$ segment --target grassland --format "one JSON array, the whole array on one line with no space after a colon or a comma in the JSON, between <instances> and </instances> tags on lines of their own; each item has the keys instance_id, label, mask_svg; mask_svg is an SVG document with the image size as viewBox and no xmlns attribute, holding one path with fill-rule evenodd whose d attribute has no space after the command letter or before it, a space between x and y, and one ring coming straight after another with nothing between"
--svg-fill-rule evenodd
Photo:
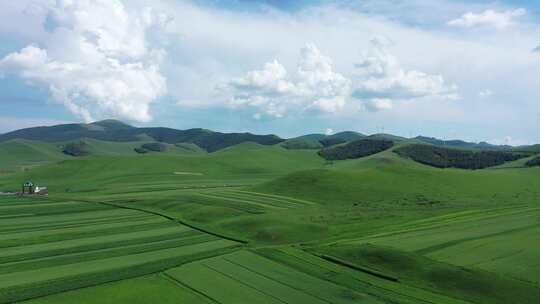
<instances>
[{"instance_id":1,"label":"grassland","mask_svg":"<svg viewBox=\"0 0 540 304\"><path fill-rule=\"evenodd\" d=\"M18 190L20 182L28 179L49 187L51 194L45 198L0 197L0 304L32 298L28 303L147 303L153 293L161 303L358 303L531 303L540 296L537 235L540 229L540 169L511 165L482 170L436 169L398 156L392 149L366 157L329 163L317 155L317 150L287 150L282 147L244 143L215 152L167 153L97 155L81 158L60 158L35 168L0 177L0 191Z\"/></svg>"}]
</instances>

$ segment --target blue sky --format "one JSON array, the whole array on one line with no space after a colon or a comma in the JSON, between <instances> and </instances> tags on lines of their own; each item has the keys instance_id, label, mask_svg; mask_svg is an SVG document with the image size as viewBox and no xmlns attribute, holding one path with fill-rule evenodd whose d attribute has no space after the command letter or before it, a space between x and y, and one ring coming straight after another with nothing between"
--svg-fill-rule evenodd
<instances>
[{"instance_id":1,"label":"blue sky","mask_svg":"<svg viewBox=\"0 0 540 304\"><path fill-rule=\"evenodd\" d=\"M406 136L422 135L518 145L540 142L540 62L540 53L531 51L540 45L540 5L524 0L487 1L411 0L309 1L137 0L91 0L71 1L22 0L0 3L0 133L24 127L115 118L140 126L200 127L223 131L248 131L258 133L273 133L283 136L351 130L367 133L386 132Z\"/></svg>"}]
</instances>

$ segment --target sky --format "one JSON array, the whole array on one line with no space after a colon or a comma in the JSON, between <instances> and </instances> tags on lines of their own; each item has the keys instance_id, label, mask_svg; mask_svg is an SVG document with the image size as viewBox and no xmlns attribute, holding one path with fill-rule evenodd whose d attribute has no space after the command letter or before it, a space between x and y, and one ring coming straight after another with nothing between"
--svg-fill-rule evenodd
<instances>
[{"instance_id":1,"label":"sky","mask_svg":"<svg viewBox=\"0 0 540 304\"><path fill-rule=\"evenodd\" d=\"M182 129L199 127L226 132L249 132L290 137L311 133L332 133L349 130L370 134L383 132L410 137L418 135L516 145L540 143L540 5L534 1L366 0L321 1L263 0L160 0L20 0L0 2L0 133L26 127L114 118L138 126L164 126Z\"/></svg>"}]
</instances>

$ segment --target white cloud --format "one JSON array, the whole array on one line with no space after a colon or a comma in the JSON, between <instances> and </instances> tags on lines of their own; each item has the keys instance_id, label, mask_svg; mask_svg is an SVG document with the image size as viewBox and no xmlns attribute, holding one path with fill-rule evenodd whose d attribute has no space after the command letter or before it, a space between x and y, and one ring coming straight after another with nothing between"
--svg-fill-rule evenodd
<instances>
[{"instance_id":1,"label":"white cloud","mask_svg":"<svg viewBox=\"0 0 540 304\"><path fill-rule=\"evenodd\" d=\"M352 96L357 99L364 101L367 109L371 111L386 110L392 108L392 100L408 100L427 97L436 97L440 99L448 99L452 100L458 98L457 91L457 86L447 84L441 75L433 75L414 70L407 70L403 68L397 58L389 52L388 48L391 43L388 39L379 37L371 40L371 48L364 56L362 61L355 65L356 69L353 81L353 89Z\"/></svg>"},{"instance_id":2,"label":"white cloud","mask_svg":"<svg viewBox=\"0 0 540 304\"><path fill-rule=\"evenodd\" d=\"M448 25L457 27L470 28L482 26L485 27L492 27L500 30L505 29L511 26L515 23L514 20L527 14L526 10L522 8L517 9L504 11L486 10L480 13L468 12L464 14L459 18L449 21Z\"/></svg>"},{"instance_id":3,"label":"white cloud","mask_svg":"<svg viewBox=\"0 0 540 304\"><path fill-rule=\"evenodd\" d=\"M334 132L334 130L330 128L326 128L328 129L325 129L325 133L324 134L328 136L333 134Z\"/></svg>"},{"instance_id":4,"label":"white cloud","mask_svg":"<svg viewBox=\"0 0 540 304\"><path fill-rule=\"evenodd\" d=\"M445 123L475 138L499 138L507 134L518 134L539 140L537 129L540 59L537 53L530 53L531 48L538 45L540 32L533 18L513 17L514 25L502 30L456 32L445 23L460 16L465 12L473 12L478 15L488 9L499 12L508 10L502 3L440 0L390 1L369 0L350 4L325 4L291 12L272 10L226 10L190 1L165 0L161 1L138 0L124 1L124 10L133 24L131 33L145 31L144 35L134 35L133 43L124 38L137 52L111 51L111 38L98 43L98 52L87 51L84 56L77 50L81 40L97 44L96 35L84 35L76 33L69 18L63 21L50 11L52 0L17 0L0 3L0 27L2 50L9 50L14 44L31 45L46 51L49 61L61 63L81 63L97 71L104 61L100 59L93 64L81 60L95 57L86 54L101 53L124 64L142 62L145 68L154 65L158 67L158 74L167 77L167 92L172 99L180 101L177 109L164 108L154 115L178 116L177 121L185 121L186 107L199 106L222 108L228 102L215 87L251 70L262 70L263 63L275 58L288 71L284 81L297 85L296 70L298 51L307 41L311 41L333 60L333 70L350 79L353 74L353 64L358 58L358 52L369 48L367 36L383 35L395 42L385 49L399 60L399 68L405 72L418 71L428 76L415 78L433 79L430 76L444 75L444 85L459 84L461 100L454 102L437 101L441 96L415 97L413 103L382 94L379 98L391 100L393 109L374 115L369 114L365 103L371 99L354 102L345 98L321 100L315 105L304 97L282 98L272 106L253 106L248 115L258 112L262 121L268 108L279 110L281 105L286 104L285 114L311 107L339 108L339 119L324 114L315 119L325 119L324 126L333 122L357 129L367 129L384 121L393 121L394 130L407 130L411 128L434 129ZM195 125L217 128L232 128L226 119L214 119L215 111L209 111L202 119L188 118ZM488 98L478 98L479 88L513 87L504 92L504 97L495 102ZM291 125L307 131L323 122L310 119L294 121ZM268 122L257 126L278 133L289 126L284 123ZM84 107L94 116L104 111L93 101ZM151 56L152 51L162 48L170 52L170 56ZM33 79L25 78L35 84L50 85ZM88 0L77 0L74 5L84 5ZM155 44L158 38L166 38L166 43ZM45 30L48 19L53 19L52 26ZM124 40L120 29L116 39ZM119 18L105 18L112 23ZM106 26L107 31L114 31L114 27ZM246 117L238 112L238 120ZM367 110L359 114L358 107ZM255 123L249 118L245 123ZM159 65L159 57L165 60Z\"/></svg>"},{"instance_id":5,"label":"white cloud","mask_svg":"<svg viewBox=\"0 0 540 304\"><path fill-rule=\"evenodd\" d=\"M490 97L494 95L494 92L489 89L487 89L480 91L478 94L478 96L482 98L486 98Z\"/></svg>"},{"instance_id":6,"label":"white cloud","mask_svg":"<svg viewBox=\"0 0 540 304\"><path fill-rule=\"evenodd\" d=\"M148 47L145 35L145 30L155 22L148 17L148 10L145 18L134 13L129 13L120 1L99 0L95 1L73 1L63 0L42 5L55 26L49 35L39 45L30 45L17 52L9 54L0 61L0 71L16 74L21 78L34 84L48 87L53 98L67 107L71 112L87 121L103 117L115 117L144 122L151 120L149 105L167 91L165 78L160 72L159 64L165 55L163 50Z\"/></svg>"},{"instance_id":7,"label":"white cloud","mask_svg":"<svg viewBox=\"0 0 540 304\"><path fill-rule=\"evenodd\" d=\"M376 112L386 110L390 110L393 108L393 104L392 100L388 99L384 99L374 98L367 100L364 104L365 108L369 111L372 112Z\"/></svg>"},{"instance_id":8,"label":"white cloud","mask_svg":"<svg viewBox=\"0 0 540 304\"><path fill-rule=\"evenodd\" d=\"M242 77L232 79L221 89L232 95L230 101L231 106L249 106L263 111L266 115L278 118L283 117L291 111L301 111L315 109L319 111L334 113L340 110L344 107L350 88L350 81L341 74L334 72L331 59L323 55L315 45L309 44L300 50L300 58L295 75L290 75L282 64L276 60L266 63L263 69L248 72Z\"/></svg>"}]
</instances>

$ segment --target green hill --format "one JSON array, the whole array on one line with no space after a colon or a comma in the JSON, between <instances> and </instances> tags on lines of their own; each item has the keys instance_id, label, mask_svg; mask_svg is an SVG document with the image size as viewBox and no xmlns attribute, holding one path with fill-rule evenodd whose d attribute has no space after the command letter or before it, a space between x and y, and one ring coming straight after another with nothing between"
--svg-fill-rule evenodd
<instances>
[{"instance_id":1,"label":"green hill","mask_svg":"<svg viewBox=\"0 0 540 304\"><path fill-rule=\"evenodd\" d=\"M166 151L138 154L132 149L156 141L114 142L84 139L93 154L83 157L69 157L61 152L64 144L36 143L29 147L46 148L60 160L0 178L0 191L18 190L22 181L30 180L49 187L49 197L0 197L0 303L11 303L33 298L29 303L101 303L105 297L113 297L116 304L157 295L166 303L175 303L181 298L190 303L205 303L206 295L222 303L242 303L248 296L251 302L280 303L358 303L389 304L435 303L450 304L495 303L530 303L540 291L537 261L538 209L540 182L538 168L508 168L484 170L441 169L423 165L398 155L393 150L408 146L409 142L398 142L395 147L360 158L327 162L313 150L289 150L279 146L244 142L209 154L192 144L166 144Z\"/></svg>"},{"instance_id":2,"label":"green hill","mask_svg":"<svg viewBox=\"0 0 540 304\"><path fill-rule=\"evenodd\" d=\"M540 185L535 177L539 172L533 169L478 170L472 171L457 169L441 169L425 166L400 157L390 151L386 151L367 158L336 162L332 165L321 169L294 172L286 176L255 186L252 191L275 193L328 204L355 204L370 206L446 206L466 204L483 204L493 206L507 202L514 202L518 203L533 202L540 193L534 189Z\"/></svg>"},{"instance_id":3,"label":"green hill","mask_svg":"<svg viewBox=\"0 0 540 304\"><path fill-rule=\"evenodd\" d=\"M70 124L47 127L39 127L24 129L0 135L0 142L6 141L12 139L20 139L37 140L47 142L61 142L78 140L82 138L90 138L104 141L125 142L131 142L144 140L150 138L156 141L172 144L181 143L193 143L209 152L213 152L226 147L240 143L249 141L267 145L272 145L284 141L275 135L256 135L248 133L223 133L202 129L176 130L176 129L156 127L157 128L139 128L133 127L118 121L110 120L106 120L89 124Z\"/></svg>"},{"instance_id":4,"label":"green hill","mask_svg":"<svg viewBox=\"0 0 540 304\"><path fill-rule=\"evenodd\" d=\"M17 139L3 142L0 142L0 170L8 171L12 171L22 167L29 166L63 160L68 157L61 152L62 148L61 145L51 143L47 143L28 140Z\"/></svg>"},{"instance_id":5,"label":"green hill","mask_svg":"<svg viewBox=\"0 0 540 304\"><path fill-rule=\"evenodd\" d=\"M509 149L512 147L503 145L501 146L497 145L493 145L486 142L474 143L461 140L443 140L431 137L419 136L414 138L417 141L443 147L448 147L470 149L477 149L492 150L505 149Z\"/></svg>"},{"instance_id":6,"label":"green hill","mask_svg":"<svg viewBox=\"0 0 540 304\"><path fill-rule=\"evenodd\" d=\"M366 136L360 133L352 131L344 131L332 135L316 134L310 134L289 139L282 143L282 146L288 149L319 149L323 147L328 147L360 139L366 137Z\"/></svg>"},{"instance_id":7,"label":"green hill","mask_svg":"<svg viewBox=\"0 0 540 304\"><path fill-rule=\"evenodd\" d=\"M319 149L323 147L323 146L320 141L302 138L293 138L295 139L290 139L283 142L280 145L286 149L296 150L299 149Z\"/></svg>"},{"instance_id":8,"label":"green hill","mask_svg":"<svg viewBox=\"0 0 540 304\"><path fill-rule=\"evenodd\" d=\"M420 163L439 168L482 169L501 165L506 162L518 160L529 156L528 154L489 150L483 151L475 151L459 149L454 149L428 145L415 144L400 147L394 151L401 156L410 158Z\"/></svg>"}]
</instances>

